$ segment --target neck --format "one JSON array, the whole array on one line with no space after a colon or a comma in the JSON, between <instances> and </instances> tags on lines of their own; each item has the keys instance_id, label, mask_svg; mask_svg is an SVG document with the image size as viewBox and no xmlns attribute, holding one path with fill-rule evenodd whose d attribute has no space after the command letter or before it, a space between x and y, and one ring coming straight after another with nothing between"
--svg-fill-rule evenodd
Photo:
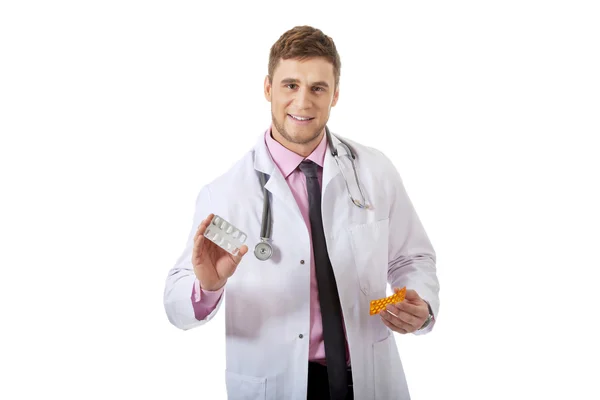
<instances>
[{"instance_id":1,"label":"neck","mask_svg":"<svg viewBox=\"0 0 600 400\"><path fill-rule=\"evenodd\" d=\"M319 135L310 141L305 143L298 143L292 142L288 140L280 134L274 126L273 126L271 130L271 137L282 145L291 151L303 157L307 157L317 148L321 141L324 135L325 129L322 130Z\"/></svg>"}]
</instances>

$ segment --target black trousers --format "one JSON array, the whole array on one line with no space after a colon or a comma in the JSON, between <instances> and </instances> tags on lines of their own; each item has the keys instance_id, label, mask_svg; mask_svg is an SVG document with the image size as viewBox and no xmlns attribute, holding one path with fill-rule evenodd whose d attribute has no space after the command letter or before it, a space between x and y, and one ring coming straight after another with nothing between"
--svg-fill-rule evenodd
<instances>
[{"instance_id":1,"label":"black trousers","mask_svg":"<svg viewBox=\"0 0 600 400\"><path fill-rule=\"evenodd\" d=\"M307 400L330 400L327 367L315 362L309 362L308 375L308 383ZM351 368L348 366L348 395L345 400L354 400Z\"/></svg>"}]
</instances>

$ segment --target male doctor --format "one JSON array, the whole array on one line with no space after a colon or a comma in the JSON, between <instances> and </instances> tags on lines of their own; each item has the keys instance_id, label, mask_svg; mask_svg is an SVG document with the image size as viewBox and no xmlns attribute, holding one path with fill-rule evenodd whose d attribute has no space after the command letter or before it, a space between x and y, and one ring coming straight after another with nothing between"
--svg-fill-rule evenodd
<instances>
[{"instance_id":1,"label":"male doctor","mask_svg":"<svg viewBox=\"0 0 600 400\"><path fill-rule=\"evenodd\" d=\"M185 249L168 274L164 295L164 304L169 321L178 328L187 330L204 324L212 319L224 304L226 327L226 385L229 399L410 399L409 391L393 333L425 335L433 328L439 305L435 253L394 166L382 152L329 133L327 126L330 110L337 103L339 94L340 59L333 41L320 30L307 26L299 26L285 32L271 48L268 70L264 83L264 96L271 103L272 123L253 148L227 172L202 188L197 198L193 224ZM248 239L235 257L203 236L214 214L218 215L248 234ZM264 193L269 197L272 256L265 261L255 255L254 246L261 241ZM387 283L395 290L406 287L406 299L375 315L369 315L369 301L386 297ZM349 151L355 154L356 179ZM260 178L261 172L267 175L264 190ZM337 150L339 166L332 154Z\"/></svg>"}]
</instances>

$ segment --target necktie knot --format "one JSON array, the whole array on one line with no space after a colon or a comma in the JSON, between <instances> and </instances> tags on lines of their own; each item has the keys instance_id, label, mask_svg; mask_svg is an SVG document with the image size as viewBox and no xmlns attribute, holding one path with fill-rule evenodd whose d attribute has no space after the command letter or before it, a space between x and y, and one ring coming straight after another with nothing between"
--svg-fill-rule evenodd
<instances>
[{"instance_id":1,"label":"necktie knot","mask_svg":"<svg viewBox=\"0 0 600 400\"><path fill-rule=\"evenodd\" d=\"M299 168L305 175L307 179L310 178L317 178L317 173L319 166L315 163L309 160L305 160L300 163Z\"/></svg>"}]
</instances>

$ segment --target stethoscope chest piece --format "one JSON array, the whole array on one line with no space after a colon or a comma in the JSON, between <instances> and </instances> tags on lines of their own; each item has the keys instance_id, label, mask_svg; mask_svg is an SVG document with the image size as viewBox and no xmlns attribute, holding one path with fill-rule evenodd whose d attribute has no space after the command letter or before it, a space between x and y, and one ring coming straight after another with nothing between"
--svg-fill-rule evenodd
<instances>
[{"instance_id":1,"label":"stethoscope chest piece","mask_svg":"<svg viewBox=\"0 0 600 400\"><path fill-rule=\"evenodd\" d=\"M273 250L272 246L270 244L263 240L255 246L255 248L254 253L258 260L265 261L267 260L272 256Z\"/></svg>"}]
</instances>

